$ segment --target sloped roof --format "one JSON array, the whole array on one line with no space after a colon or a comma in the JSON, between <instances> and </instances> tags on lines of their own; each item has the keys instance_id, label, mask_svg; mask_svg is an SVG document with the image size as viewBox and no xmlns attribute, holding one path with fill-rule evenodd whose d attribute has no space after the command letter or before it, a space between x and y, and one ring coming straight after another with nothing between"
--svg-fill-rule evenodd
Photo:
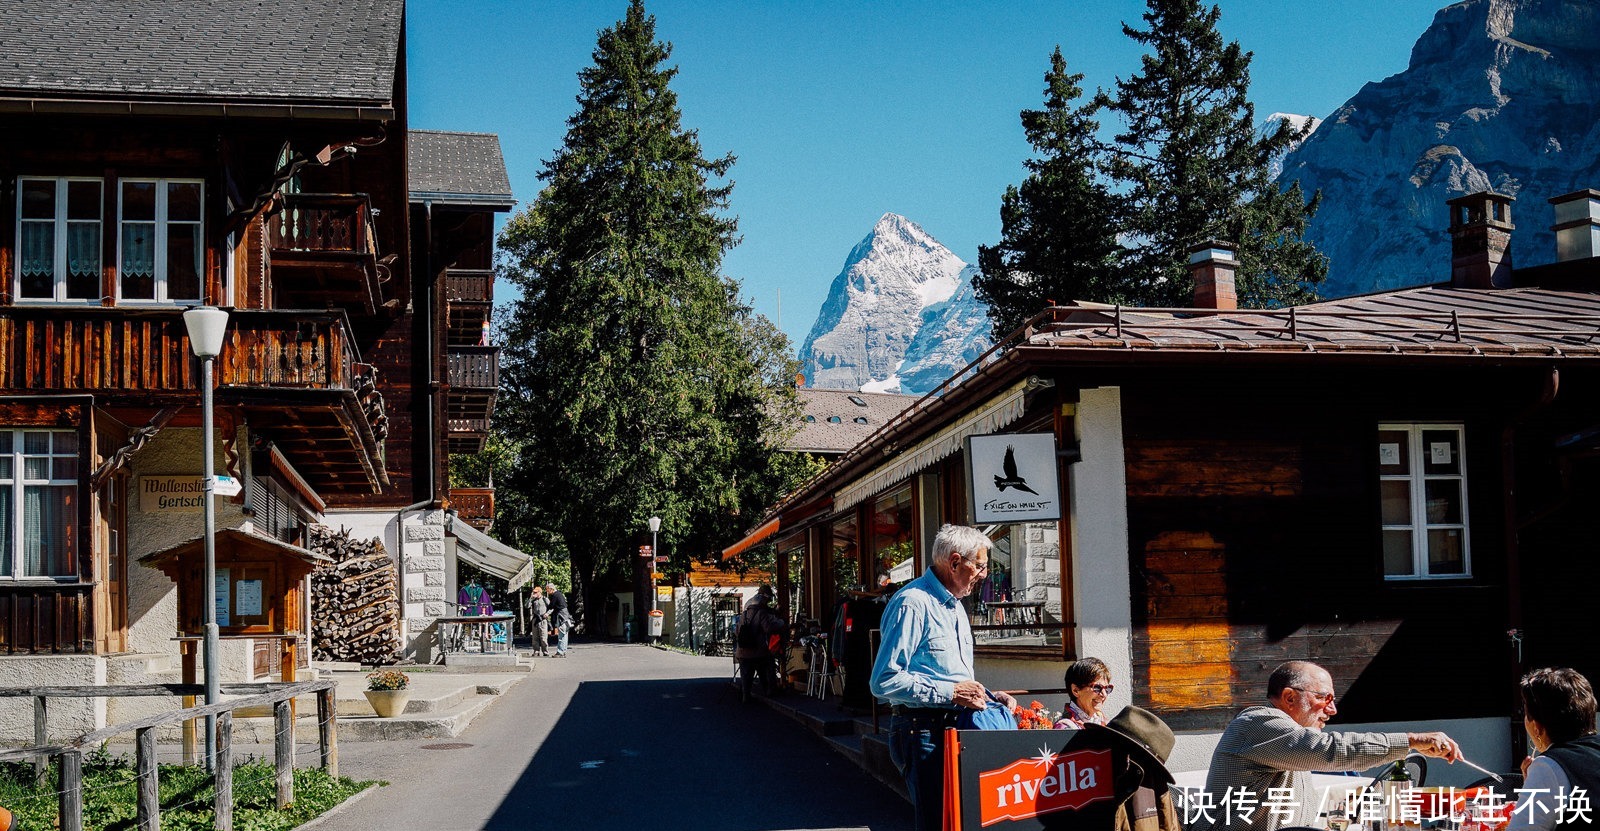
<instances>
[{"instance_id":1,"label":"sloped roof","mask_svg":"<svg viewBox=\"0 0 1600 831\"><path fill-rule=\"evenodd\" d=\"M832 389L803 388L796 390L801 404L802 422L799 432L784 446L785 450L830 454L844 453L859 443L917 400L920 396L882 393L871 393Z\"/></svg>"},{"instance_id":2,"label":"sloped roof","mask_svg":"<svg viewBox=\"0 0 1600 831\"><path fill-rule=\"evenodd\" d=\"M510 207L514 202L499 139L496 134L423 130L412 130L409 134L409 170L411 195L414 201L425 196L455 202Z\"/></svg>"},{"instance_id":3,"label":"sloped roof","mask_svg":"<svg viewBox=\"0 0 1600 831\"><path fill-rule=\"evenodd\" d=\"M1600 292L1537 288L1465 289L1443 284L1335 300L1278 310L1211 311L1187 309L1123 309L1092 305L1068 309L1056 322L1044 322L1024 346L1079 350L1316 353L1530 357L1600 356Z\"/></svg>"},{"instance_id":4,"label":"sloped roof","mask_svg":"<svg viewBox=\"0 0 1600 831\"><path fill-rule=\"evenodd\" d=\"M388 102L392 99L404 8L403 0L342 0L338 3L282 0L7 0L0 22L0 95L39 97L193 99L322 103Z\"/></svg>"}]
</instances>

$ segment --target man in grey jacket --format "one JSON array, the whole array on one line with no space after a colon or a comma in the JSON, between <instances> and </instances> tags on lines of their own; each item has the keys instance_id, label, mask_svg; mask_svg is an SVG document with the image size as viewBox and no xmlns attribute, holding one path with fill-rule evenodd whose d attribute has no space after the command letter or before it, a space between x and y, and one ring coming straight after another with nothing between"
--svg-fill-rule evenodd
<instances>
[{"instance_id":1,"label":"man in grey jacket","mask_svg":"<svg viewBox=\"0 0 1600 831\"><path fill-rule=\"evenodd\" d=\"M1403 759L1411 749L1453 763L1460 755L1456 742L1442 732L1416 733L1382 733L1324 732L1323 727L1337 711L1332 677L1324 668L1306 661L1289 661L1277 667L1268 679L1268 706L1250 707L1239 714L1223 732L1209 768L1205 795L1188 806L1186 818L1192 831L1219 831L1223 829L1267 831L1288 826L1312 825L1317 818L1320 795L1312 788L1310 771L1340 771L1361 770Z\"/></svg>"}]
</instances>

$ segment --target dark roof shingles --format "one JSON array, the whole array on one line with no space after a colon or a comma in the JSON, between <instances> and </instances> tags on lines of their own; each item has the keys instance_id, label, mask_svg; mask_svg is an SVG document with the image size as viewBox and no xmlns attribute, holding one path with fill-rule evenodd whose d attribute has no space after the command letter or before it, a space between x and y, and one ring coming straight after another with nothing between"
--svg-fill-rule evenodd
<instances>
[{"instance_id":1,"label":"dark roof shingles","mask_svg":"<svg viewBox=\"0 0 1600 831\"><path fill-rule=\"evenodd\" d=\"M392 100L404 7L403 0L342 0L338 3L279 0L8 0L0 25L0 95L228 100L235 101L388 103Z\"/></svg>"},{"instance_id":2,"label":"dark roof shingles","mask_svg":"<svg viewBox=\"0 0 1600 831\"><path fill-rule=\"evenodd\" d=\"M490 197L494 201L511 200L512 192L498 136L493 134L420 130L412 130L409 135L409 164L410 186L412 193L432 193Z\"/></svg>"}]
</instances>

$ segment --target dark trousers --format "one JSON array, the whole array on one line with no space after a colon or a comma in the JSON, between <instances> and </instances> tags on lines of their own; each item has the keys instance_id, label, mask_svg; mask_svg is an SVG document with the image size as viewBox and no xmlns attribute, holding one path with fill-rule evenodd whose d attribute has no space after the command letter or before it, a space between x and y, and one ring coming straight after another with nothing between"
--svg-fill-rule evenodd
<instances>
[{"instance_id":1,"label":"dark trousers","mask_svg":"<svg viewBox=\"0 0 1600 831\"><path fill-rule=\"evenodd\" d=\"M913 806L916 831L941 831L944 790L944 730L955 725L955 713L911 716L895 714L890 721L889 747L891 759L902 774Z\"/></svg>"},{"instance_id":2,"label":"dark trousers","mask_svg":"<svg viewBox=\"0 0 1600 831\"><path fill-rule=\"evenodd\" d=\"M774 659L770 655L761 657L739 659L742 695L745 699L749 698L754 677L759 674L761 679L762 691L763 695L771 695L776 685L776 676Z\"/></svg>"}]
</instances>

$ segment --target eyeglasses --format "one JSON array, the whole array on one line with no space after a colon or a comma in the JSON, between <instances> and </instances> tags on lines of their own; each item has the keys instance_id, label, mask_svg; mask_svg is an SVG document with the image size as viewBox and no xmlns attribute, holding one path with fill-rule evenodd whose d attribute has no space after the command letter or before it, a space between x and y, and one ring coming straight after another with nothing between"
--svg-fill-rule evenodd
<instances>
[{"instance_id":1,"label":"eyeglasses","mask_svg":"<svg viewBox=\"0 0 1600 831\"><path fill-rule=\"evenodd\" d=\"M1293 690L1317 697L1317 706L1324 708L1333 702L1333 693L1317 692L1317 690L1309 690L1303 687L1289 687Z\"/></svg>"},{"instance_id":2,"label":"eyeglasses","mask_svg":"<svg viewBox=\"0 0 1600 831\"><path fill-rule=\"evenodd\" d=\"M1113 684L1092 684L1087 688L1095 693L1107 695L1111 694L1115 688Z\"/></svg>"},{"instance_id":3,"label":"eyeglasses","mask_svg":"<svg viewBox=\"0 0 1600 831\"><path fill-rule=\"evenodd\" d=\"M988 561L978 562L965 555L956 555L974 567L975 571L979 574L984 574L989 570L990 564Z\"/></svg>"}]
</instances>

